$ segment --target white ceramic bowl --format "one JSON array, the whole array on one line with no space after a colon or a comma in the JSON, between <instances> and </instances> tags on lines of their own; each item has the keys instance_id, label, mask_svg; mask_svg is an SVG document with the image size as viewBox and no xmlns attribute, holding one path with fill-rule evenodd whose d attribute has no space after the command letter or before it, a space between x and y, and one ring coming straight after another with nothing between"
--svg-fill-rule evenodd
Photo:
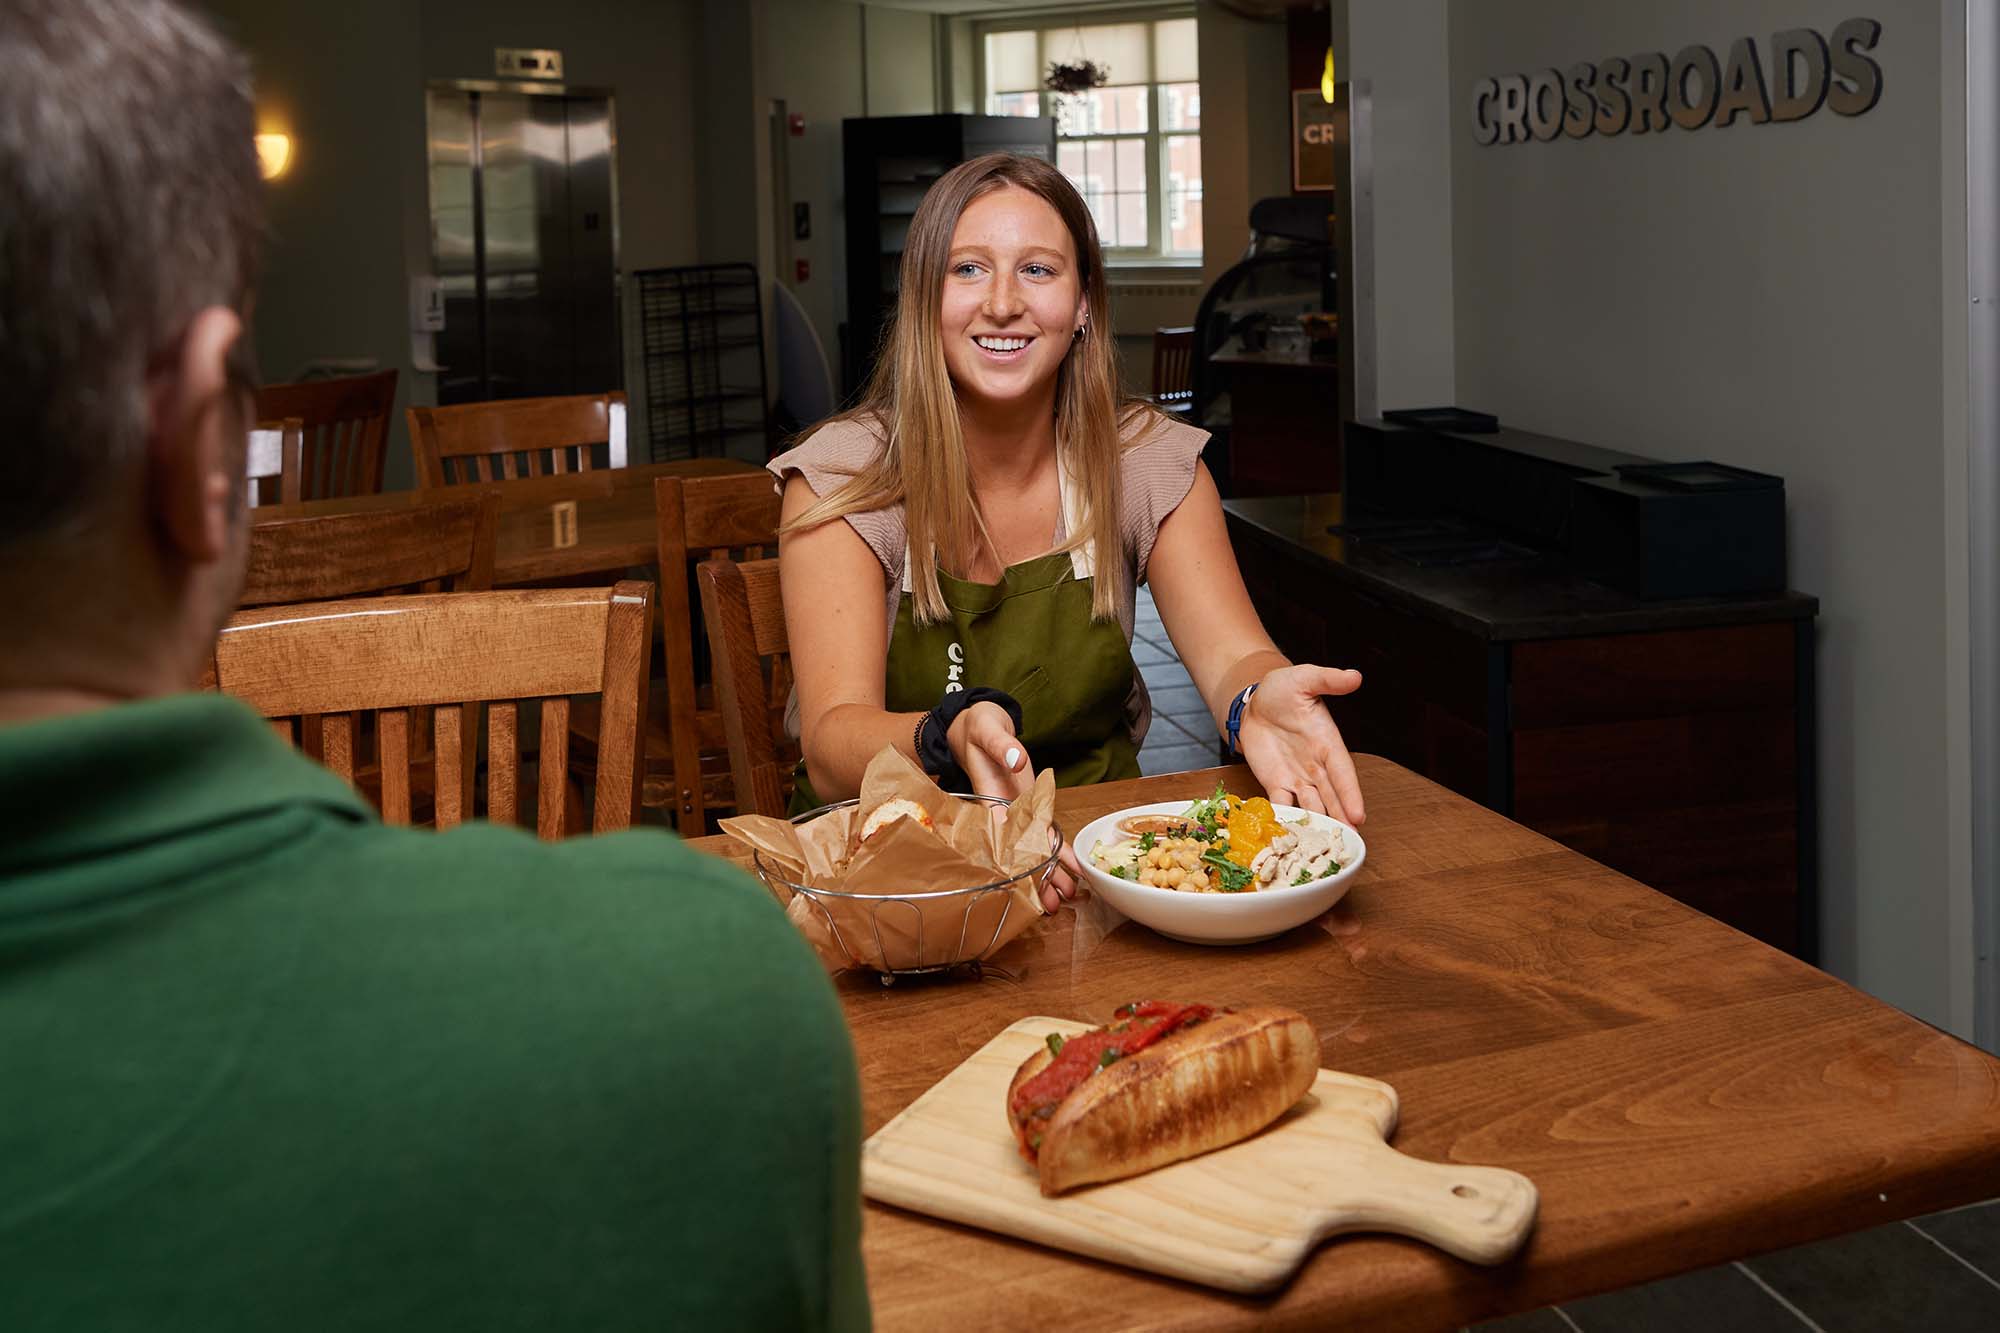
<instances>
[{"instance_id":1,"label":"white ceramic bowl","mask_svg":"<svg viewBox=\"0 0 2000 1333\"><path fill-rule=\"evenodd\" d=\"M1115 843L1124 840L1116 825L1134 814L1181 814L1190 802L1176 801L1128 807L1090 822L1076 836L1073 843L1093 890L1126 916L1174 939L1189 943L1218 945L1250 943L1268 939L1313 919L1340 901L1366 857L1366 846L1358 833L1344 822L1290 806L1273 807L1281 819L1293 823L1303 815L1319 828L1338 827L1348 854L1337 874L1300 885L1231 893L1186 892L1152 887L1111 875L1095 865L1092 854L1100 842Z\"/></svg>"}]
</instances>

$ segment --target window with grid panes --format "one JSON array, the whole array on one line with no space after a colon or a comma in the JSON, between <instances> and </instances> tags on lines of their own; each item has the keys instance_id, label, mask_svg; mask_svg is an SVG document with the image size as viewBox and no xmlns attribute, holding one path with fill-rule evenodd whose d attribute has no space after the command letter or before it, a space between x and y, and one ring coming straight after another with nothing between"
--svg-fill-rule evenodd
<instances>
[{"instance_id":1,"label":"window with grid panes","mask_svg":"<svg viewBox=\"0 0 2000 1333\"><path fill-rule=\"evenodd\" d=\"M1054 117L1057 128L1057 162L1090 207L1109 260L1200 259L1202 247L1201 109L1195 18L1176 16L1107 23L983 28L982 94L987 114ZM1108 68L1107 84L1079 95L1054 94L1042 87L1050 64L1087 59Z\"/></svg>"}]
</instances>

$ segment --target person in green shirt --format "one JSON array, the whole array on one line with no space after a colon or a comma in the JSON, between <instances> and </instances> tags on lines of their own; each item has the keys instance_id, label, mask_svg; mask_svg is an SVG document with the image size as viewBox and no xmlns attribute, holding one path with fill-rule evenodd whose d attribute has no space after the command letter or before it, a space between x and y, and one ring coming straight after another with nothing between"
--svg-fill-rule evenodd
<instances>
[{"instance_id":1,"label":"person in green shirt","mask_svg":"<svg viewBox=\"0 0 2000 1333\"><path fill-rule=\"evenodd\" d=\"M165 0L4 0L0 8L0 571L0 1327L6 1330L857 1328L869 1322L860 1252L857 1073L838 1002L807 947L764 892L735 869L648 831L549 846L515 829L470 824L443 835L382 826L367 805L234 701L189 690L240 585L246 540L247 331L260 198L245 61L203 20Z\"/></svg>"}]
</instances>

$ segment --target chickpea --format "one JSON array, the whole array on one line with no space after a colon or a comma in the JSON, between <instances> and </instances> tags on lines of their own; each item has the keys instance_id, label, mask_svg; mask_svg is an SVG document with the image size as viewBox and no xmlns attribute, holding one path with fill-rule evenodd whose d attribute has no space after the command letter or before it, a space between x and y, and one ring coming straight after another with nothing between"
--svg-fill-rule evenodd
<instances>
[{"instance_id":1,"label":"chickpea","mask_svg":"<svg viewBox=\"0 0 2000 1333\"><path fill-rule=\"evenodd\" d=\"M1167 887L1178 887L1187 879L1187 872L1178 866L1165 871L1165 880Z\"/></svg>"}]
</instances>

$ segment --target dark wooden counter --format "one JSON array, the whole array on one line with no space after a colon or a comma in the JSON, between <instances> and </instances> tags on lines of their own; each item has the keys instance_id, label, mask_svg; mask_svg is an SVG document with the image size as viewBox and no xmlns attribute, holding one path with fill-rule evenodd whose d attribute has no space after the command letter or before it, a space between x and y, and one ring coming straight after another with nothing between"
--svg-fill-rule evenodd
<instances>
[{"instance_id":1,"label":"dark wooden counter","mask_svg":"<svg viewBox=\"0 0 2000 1333\"><path fill-rule=\"evenodd\" d=\"M1645 601L1572 574L1558 556L1548 555L1489 564L1425 568L1327 531L1344 520L1343 497L1337 493L1232 499L1224 504L1234 542L1266 543L1331 578L1338 579L1397 608L1491 642L1811 619L1817 614L1817 598L1798 593Z\"/></svg>"},{"instance_id":2,"label":"dark wooden counter","mask_svg":"<svg viewBox=\"0 0 2000 1333\"><path fill-rule=\"evenodd\" d=\"M1344 518L1340 495L1231 499L1224 506L1238 560L1264 623L1289 657L1362 670L1364 688L1333 708L1350 748L1379 753L1761 939L1811 959L1816 945L1814 633L1817 599L1796 593L1646 602L1576 576L1555 556L1536 554L1484 564L1428 568L1326 531Z\"/></svg>"}]
</instances>

